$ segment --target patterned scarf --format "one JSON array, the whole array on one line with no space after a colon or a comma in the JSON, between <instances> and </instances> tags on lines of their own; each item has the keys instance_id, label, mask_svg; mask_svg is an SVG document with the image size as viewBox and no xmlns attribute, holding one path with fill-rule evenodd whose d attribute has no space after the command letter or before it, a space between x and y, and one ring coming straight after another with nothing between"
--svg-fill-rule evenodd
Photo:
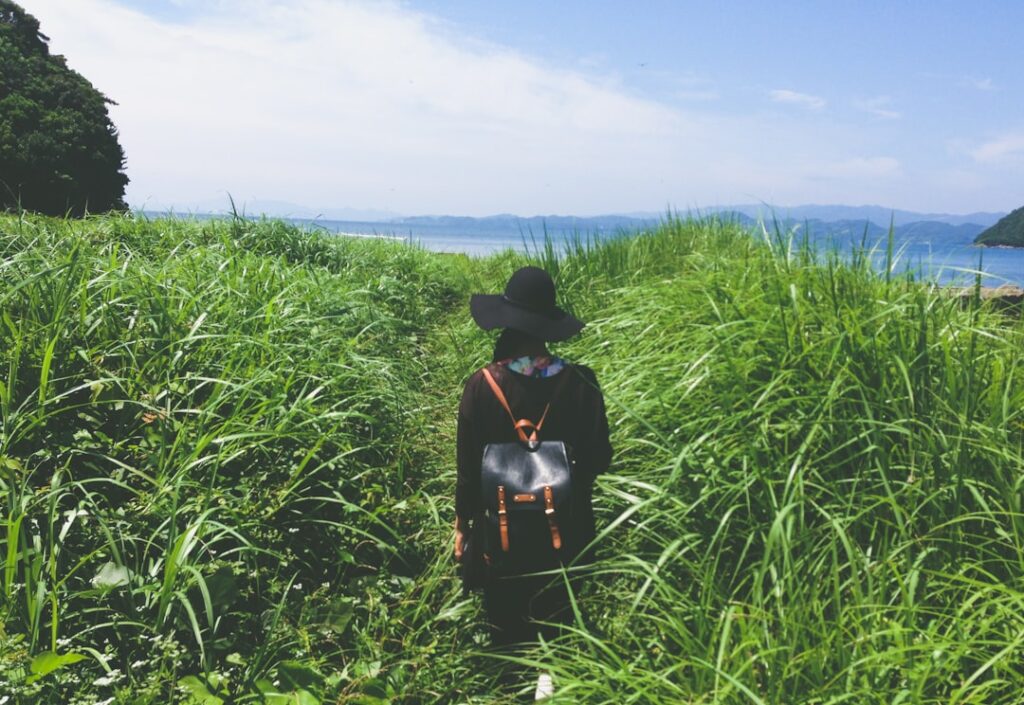
<instances>
[{"instance_id":1,"label":"patterned scarf","mask_svg":"<svg viewBox=\"0 0 1024 705\"><path fill-rule=\"evenodd\" d=\"M564 359L554 356L525 356L517 358L501 360L497 364L505 366L510 370L520 375L537 378L543 378L552 377L560 373L565 367L567 363Z\"/></svg>"}]
</instances>

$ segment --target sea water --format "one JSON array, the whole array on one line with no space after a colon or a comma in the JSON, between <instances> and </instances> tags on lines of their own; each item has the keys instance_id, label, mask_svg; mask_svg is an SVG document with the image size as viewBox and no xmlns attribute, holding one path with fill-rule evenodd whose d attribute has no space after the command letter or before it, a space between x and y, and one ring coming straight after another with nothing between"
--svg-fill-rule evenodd
<instances>
[{"instance_id":1,"label":"sea water","mask_svg":"<svg viewBox=\"0 0 1024 705\"><path fill-rule=\"evenodd\" d=\"M296 221L306 225L336 233L393 238L416 244L431 251L485 255L509 249L522 251L542 247L547 237L557 246L577 239L597 241L627 235L627 231L613 229L584 232L554 228L526 228L504 221L497 223L440 223L426 222L411 224L373 223L349 221ZM1007 284L1024 287L1024 248L996 248L975 246L969 238L954 237L946 239L897 236L894 240L891 266L895 274L912 270L917 277L948 285L973 285L980 267L983 286L996 286ZM883 271L888 261L886 238L866 239L859 235L812 234L809 239L821 257L833 250L846 258L857 249L866 248L871 252L873 265ZM790 236L784 235L786 246L798 247L803 238L797 231Z\"/></svg>"},{"instance_id":2,"label":"sea water","mask_svg":"<svg viewBox=\"0 0 1024 705\"><path fill-rule=\"evenodd\" d=\"M884 271L887 265L895 275L911 271L917 278L945 285L973 286L980 273L981 285L993 287L1004 285L1024 287L1024 248L982 247L973 244L971 239L950 238L946 239L905 237L893 237L891 261L889 256L887 238L868 241L854 237L821 236L814 241L818 251L836 250L841 256L848 256L862 246L870 251L872 264L877 271Z\"/></svg>"}]
</instances>

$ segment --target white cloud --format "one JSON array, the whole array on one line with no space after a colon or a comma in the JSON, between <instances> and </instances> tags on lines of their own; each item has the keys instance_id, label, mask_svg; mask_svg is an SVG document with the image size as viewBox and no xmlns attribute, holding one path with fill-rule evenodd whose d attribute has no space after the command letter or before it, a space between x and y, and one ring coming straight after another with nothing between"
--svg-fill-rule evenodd
<instances>
[{"instance_id":1,"label":"white cloud","mask_svg":"<svg viewBox=\"0 0 1024 705\"><path fill-rule=\"evenodd\" d=\"M433 17L410 10L406 3L345 0L173 0L182 10L150 16L112 0L33 0L30 9L52 40L51 47L119 105L110 107L128 159L130 203L188 207L213 197L288 201L317 208L352 207L408 213L603 213L769 200L776 202L885 202L895 206L939 209L955 192L914 191L909 181L876 177L898 175L908 156L855 157L887 149L863 126L816 119L825 99L788 90L772 91L771 100L808 109L805 116L729 108L727 84L685 74L657 95L647 97L601 63L554 66L507 47L477 41Z\"/></svg>"},{"instance_id":2,"label":"white cloud","mask_svg":"<svg viewBox=\"0 0 1024 705\"><path fill-rule=\"evenodd\" d=\"M770 92L771 99L775 102L799 105L812 110L821 110L826 106L826 102L823 98L816 96L785 89L777 89Z\"/></svg>"},{"instance_id":3,"label":"white cloud","mask_svg":"<svg viewBox=\"0 0 1024 705\"><path fill-rule=\"evenodd\" d=\"M630 95L613 81L544 65L507 48L456 39L440 24L401 5L307 0L292 2L225 0L192 21L164 22L107 0L38 0L33 9L57 51L119 104L111 109L127 153L132 202L200 199L224 190L303 202L390 208L411 213L455 208L477 196L482 210L580 208L559 197L568 188L579 196L593 189L636 195L648 180L642 172L644 163L664 163L669 154L684 159L704 127L666 106Z\"/></svg>"},{"instance_id":4,"label":"white cloud","mask_svg":"<svg viewBox=\"0 0 1024 705\"><path fill-rule=\"evenodd\" d=\"M1000 163L1024 157L1024 132L1005 135L985 142L970 150L970 154L977 163Z\"/></svg>"},{"instance_id":5,"label":"white cloud","mask_svg":"<svg viewBox=\"0 0 1024 705\"><path fill-rule=\"evenodd\" d=\"M967 79L968 85L978 90L989 92L997 90L998 88L994 83L992 78L989 77L985 78L971 78Z\"/></svg>"},{"instance_id":6,"label":"white cloud","mask_svg":"<svg viewBox=\"0 0 1024 705\"><path fill-rule=\"evenodd\" d=\"M886 120L898 119L902 117L902 113L892 108L892 101L890 97L886 96L879 96L870 99L855 101L855 106L859 109L881 119L888 119Z\"/></svg>"}]
</instances>

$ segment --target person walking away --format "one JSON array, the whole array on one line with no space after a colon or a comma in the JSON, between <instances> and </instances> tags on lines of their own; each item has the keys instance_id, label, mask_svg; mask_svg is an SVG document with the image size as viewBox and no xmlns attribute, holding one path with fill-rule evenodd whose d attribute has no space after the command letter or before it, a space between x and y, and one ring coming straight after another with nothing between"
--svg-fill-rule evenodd
<instances>
[{"instance_id":1,"label":"person walking away","mask_svg":"<svg viewBox=\"0 0 1024 705\"><path fill-rule=\"evenodd\" d=\"M593 479L608 469L612 455L603 396L593 370L552 354L546 343L565 340L579 333L585 324L556 305L555 285L544 269L525 267L513 273L502 294L474 294L469 306L475 322L485 330L501 329L490 363L466 381L458 413L455 557L461 564L464 589L481 589L493 645L503 649L520 648L535 642L539 635L551 640L573 618L568 588L562 575L549 572L587 563L595 533L592 497ZM540 674L536 694L537 700L554 692L549 674ZM574 570L570 581L575 590L581 574Z\"/></svg>"}]
</instances>

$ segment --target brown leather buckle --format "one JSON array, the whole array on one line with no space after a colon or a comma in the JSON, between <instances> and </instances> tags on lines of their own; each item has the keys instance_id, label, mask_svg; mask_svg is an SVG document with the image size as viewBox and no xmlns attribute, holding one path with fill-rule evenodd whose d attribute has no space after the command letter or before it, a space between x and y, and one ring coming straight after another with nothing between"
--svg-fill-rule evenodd
<instances>
[{"instance_id":1,"label":"brown leather buckle","mask_svg":"<svg viewBox=\"0 0 1024 705\"><path fill-rule=\"evenodd\" d=\"M551 486L544 486L545 510L545 514L550 516L554 514L555 511L553 501L553 494Z\"/></svg>"},{"instance_id":2,"label":"brown leather buckle","mask_svg":"<svg viewBox=\"0 0 1024 705\"><path fill-rule=\"evenodd\" d=\"M498 500L499 527L502 549L505 553L509 551L509 542L508 521L504 486L498 486L497 490Z\"/></svg>"},{"instance_id":3,"label":"brown leather buckle","mask_svg":"<svg viewBox=\"0 0 1024 705\"><path fill-rule=\"evenodd\" d=\"M548 518L553 547L557 552L562 546L562 541L557 523L555 517L555 511L553 499L553 492L550 486L544 486L545 512Z\"/></svg>"}]
</instances>

